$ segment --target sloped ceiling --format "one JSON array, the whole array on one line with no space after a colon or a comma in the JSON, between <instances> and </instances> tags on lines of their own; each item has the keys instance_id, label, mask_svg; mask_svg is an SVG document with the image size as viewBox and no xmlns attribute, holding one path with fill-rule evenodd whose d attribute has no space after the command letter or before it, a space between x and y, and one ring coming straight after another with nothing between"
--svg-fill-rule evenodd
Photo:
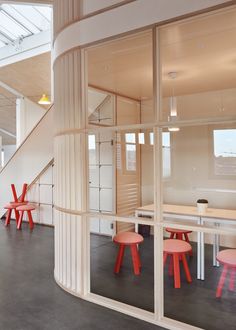
<instances>
[{"instance_id":1,"label":"sloped ceiling","mask_svg":"<svg viewBox=\"0 0 236 330\"><path fill-rule=\"evenodd\" d=\"M50 53L45 53L26 60L22 61L0 68L0 81L4 83L30 99L36 103L44 92L49 95L51 94L50 86L51 88L51 74ZM15 105L16 97L1 87L0 92L0 127L14 134L16 133L16 109ZM3 137L3 144L13 144L15 139L2 133L0 133Z\"/></svg>"}]
</instances>

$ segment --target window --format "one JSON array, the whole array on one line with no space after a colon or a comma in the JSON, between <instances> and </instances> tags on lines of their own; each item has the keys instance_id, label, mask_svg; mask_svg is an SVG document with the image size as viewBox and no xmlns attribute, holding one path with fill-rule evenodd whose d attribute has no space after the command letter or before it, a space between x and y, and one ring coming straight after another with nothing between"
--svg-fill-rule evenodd
<instances>
[{"instance_id":1,"label":"window","mask_svg":"<svg viewBox=\"0 0 236 330\"><path fill-rule=\"evenodd\" d=\"M236 175L236 143L235 145L236 137L236 129L219 129L213 130L214 158L214 171L215 175L220 175L229 176Z\"/></svg>"},{"instance_id":2,"label":"window","mask_svg":"<svg viewBox=\"0 0 236 330\"><path fill-rule=\"evenodd\" d=\"M125 146L126 164L126 170L129 171L136 171L136 134L134 133L126 133L125 136Z\"/></svg>"}]
</instances>

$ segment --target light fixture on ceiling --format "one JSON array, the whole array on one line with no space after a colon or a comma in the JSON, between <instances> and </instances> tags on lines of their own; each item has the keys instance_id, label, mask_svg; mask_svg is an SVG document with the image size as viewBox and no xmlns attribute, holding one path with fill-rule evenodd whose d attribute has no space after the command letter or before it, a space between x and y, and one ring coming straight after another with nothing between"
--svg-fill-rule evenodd
<instances>
[{"instance_id":1,"label":"light fixture on ceiling","mask_svg":"<svg viewBox=\"0 0 236 330\"><path fill-rule=\"evenodd\" d=\"M51 104L51 101L50 101L48 96L45 94L44 93L38 102L38 104L43 105L47 105Z\"/></svg>"},{"instance_id":2,"label":"light fixture on ceiling","mask_svg":"<svg viewBox=\"0 0 236 330\"><path fill-rule=\"evenodd\" d=\"M172 85L172 94L170 98L170 116L168 117L168 121L171 123L173 123L178 120L177 111L177 99L175 95L174 97L174 88ZM169 72L168 74L169 78L173 80L176 79L177 75L177 73L175 72ZM171 132L176 132L180 130L179 127L173 126L168 127L168 129Z\"/></svg>"}]
</instances>

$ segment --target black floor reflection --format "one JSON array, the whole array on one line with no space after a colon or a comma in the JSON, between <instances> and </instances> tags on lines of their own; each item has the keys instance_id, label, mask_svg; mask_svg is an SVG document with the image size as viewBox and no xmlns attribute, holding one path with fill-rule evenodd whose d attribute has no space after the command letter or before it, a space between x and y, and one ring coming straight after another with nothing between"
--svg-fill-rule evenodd
<instances>
[{"instance_id":1,"label":"black floor reflection","mask_svg":"<svg viewBox=\"0 0 236 330\"><path fill-rule=\"evenodd\" d=\"M165 282L164 297L165 301L164 306L165 316L174 319L208 330L221 330L223 329L232 330L236 328L236 292L232 292L228 291L228 280L225 284L222 296L219 300L215 298L216 289L222 268L212 267L212 246L205 244L205 281L200 281L196 279L197 260L196 255L196 243L191 243L193 247L193 258L187 257L193 281L191 284L187 283L183 270L181 265L181 289L174 289L173 284L173 278L168 275L168 267L165 268ZM145 238L144 242L140 247L140 253L142 264L142 271L140 276L133 275L132 261L128 247L125 254L123 266L120 274L116 275L113 272L115 262L118 248L111 240L111 238L91 234L91 292L137 307L153 312L154 308L154 278L153 237Z\"/></svg>"},{"instance_id":2,"label":"black floor reflection","mask_svg":"<svg viewBox=\"0 0 236 330\"><path fill-rule=\"evenodd\" d=\"M153 312L154 310L154 270L153 247L153 237L144 240L139 250L142 266L141 274L138 276L134 276L130 248L126 246L122 267L119 274L114 274L113 271L118 250L118 246L112 242L110 237L91 235L91 292L137 307Z\"/></svg>"}]
</instances>

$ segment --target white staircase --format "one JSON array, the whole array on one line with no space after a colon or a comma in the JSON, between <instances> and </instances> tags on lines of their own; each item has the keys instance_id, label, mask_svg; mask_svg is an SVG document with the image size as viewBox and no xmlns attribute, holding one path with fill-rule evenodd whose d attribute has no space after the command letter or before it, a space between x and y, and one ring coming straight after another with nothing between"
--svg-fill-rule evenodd
<instances>
[{"instance_id":1,"label":"white staircase","mask_svg":"<svg viewBox=\"0 0 236 330\"><path fill-rule=\"evenodd\" d=\"M10 184L14 183L19 194L21 191L23 183L31 184L53 159L53 137L54 133L53 116L53 105L41 119L31 132L16 151L12 157L0 173L0 218L4 215L5 211L3 207L13 199Z\"/></svg>"}]
</instances>

